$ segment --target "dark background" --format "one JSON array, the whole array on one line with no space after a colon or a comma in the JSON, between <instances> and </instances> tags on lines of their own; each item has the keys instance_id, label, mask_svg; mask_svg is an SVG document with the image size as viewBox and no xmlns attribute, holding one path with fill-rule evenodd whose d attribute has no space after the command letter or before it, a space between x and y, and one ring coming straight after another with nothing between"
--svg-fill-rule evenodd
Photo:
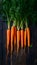
<instances>
[{"instance_id":1,"label":"dark background","mask_svg":"<svg viewBox=\"0 0 37 65\"><path fill-rule=\"evenodd\" d=\"M36 24L30 23L29 24L29 25L31 33L31 39L32 49L31 47L28 55L27 53L26 61L26 65L37 65L37 24L35 23ZM5 31L7 28L7 26L5 22L1 20L0 21L0 65L6 65L6 55L5 42L6 38L5 40ZM20 63L16 65L24 65L24 61L23 60L24 56L23 54L21 58L19 53L18 55L18 59L21 60L22 59L23 64L20 64ZM13 65L15 65L14 62L18 61L16 59L16 55L13 55Z\"/></svg>"}]
</instances>

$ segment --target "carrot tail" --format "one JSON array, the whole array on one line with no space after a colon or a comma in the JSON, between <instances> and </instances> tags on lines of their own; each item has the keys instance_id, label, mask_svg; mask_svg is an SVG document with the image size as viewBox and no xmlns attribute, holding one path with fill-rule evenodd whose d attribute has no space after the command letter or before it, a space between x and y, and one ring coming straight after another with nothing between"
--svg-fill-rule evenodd
<instances>
[{"instance_id":1,"label":"carrot tail","mask_svg":"<svg viewBox=\"0 0 37 65\"><path fill-rule=\"evenodd\" d=\"M30 29L28 27L27 31L27 35L28 43L28 47L30 47Z\"/></svg>"},{"instance_id":2,"label":"carrot tail","mask_svg":"<svg viewBox=\"0 0 37 65\"><path fill-rule=\"evenodd\" d=\"M26 28L24 31L24 47L26 47Z\"/></svg>"},{"instance_id":3,"label":"carrot tail","mask_svg":"<svg viewBox=\"0 0 37 65\"><path fill-rule=\"evenodd\" d=\"M24 39L23 41L24 36L24 32L25 31L21 30L21 46L23 49L23 45Z\"/></svg>"}]
</instances>

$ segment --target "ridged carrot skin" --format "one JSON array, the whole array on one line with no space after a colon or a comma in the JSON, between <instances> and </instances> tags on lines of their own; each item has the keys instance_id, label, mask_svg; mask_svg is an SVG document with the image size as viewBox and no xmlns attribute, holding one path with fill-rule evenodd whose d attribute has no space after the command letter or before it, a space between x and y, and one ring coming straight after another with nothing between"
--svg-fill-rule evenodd
<instances>
[{"instance_id":1,"label":"ridged carrot skin","mask_svg":"<svg viewBox=\"0 0 37 65\"><path fill-rule=\"evenodd\" d=\"M28 27L27 29L26 32L27 30L27 35L28 43L28 47L30 47L30 29Z\"/></svg>"},{"instance_id":2,"label":"ridged carrot skin","mask_svg":"<svg viewBox=\"0 0 37 65\"><path fill-rule=\"evenodd\" d=\"M21 30L21 48L25 47L23 46L24 42L24 30Z\"/></svg>"},{"instance_id":3,"label":"ridged carrot skin","mask_svg":"<svg viewBox=\"0 0 37 65\"><path fill-rule=\"evenodd\" d=\"M24 47L26 47L26 28L24 31Z\"/></svg>"},{"instance_id":4,"label":"ridged carrot skin","mask_svg":"<svg viewBox=\"0 0 37 65\"><path fill-rule=\"evenodd\" d=\"M20 37L21 33L20 35L20 30L17 30L17 54L20 46Z\"/></svg>"}]
</instances>

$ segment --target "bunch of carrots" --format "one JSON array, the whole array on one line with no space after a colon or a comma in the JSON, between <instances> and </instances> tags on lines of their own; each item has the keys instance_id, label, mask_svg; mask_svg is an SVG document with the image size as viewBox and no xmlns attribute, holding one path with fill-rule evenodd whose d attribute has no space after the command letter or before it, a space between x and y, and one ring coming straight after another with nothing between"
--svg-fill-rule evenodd
<instances>
[{"instance_id":1,"label":"bunch of carrots","mask_svg":"<svg viewBox=\"0 0 37 65\"><path fill-rule=\"evenodd\" d=\"M13 27L12 25L11 30L9 29L7 29L7 51L8 49L8 48L10 40L10 34L11 36L11 54L13 50L13 42L14 44L14 48L16 48L17 45L17 52L18 52L20 45L21 42L21 48L26 47L26 37L28 41L28 47L30 47L30 31L29 27L26 27L24 31L23 26L21 26L21 31L18 25L17 24L17 28L13 23ZM11 31L11 35L10 33ZM14 50L15 50L16 49L14 49Z\"/></svg>"}]
</instances>

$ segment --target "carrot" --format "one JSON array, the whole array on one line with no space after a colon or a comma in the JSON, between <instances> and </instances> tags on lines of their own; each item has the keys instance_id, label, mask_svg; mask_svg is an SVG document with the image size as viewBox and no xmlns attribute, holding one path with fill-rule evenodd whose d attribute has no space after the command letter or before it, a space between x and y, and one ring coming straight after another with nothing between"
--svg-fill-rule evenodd
<instances>
[{"instance_id":1,"label":"carrot","mask_svg":"<svg viewBox=\"0 0 37 65\"><path fill-rule=\"evenodd\" d=\"M26 47L26 28L24 31L24 47Z\"/></svg>"},{"instance_id":2,"label":"carrot","mask_svg":"<svg viewBox=\"0 0 37 65\"><path fill-rule=\"evenodd\" d=\"M7 55L8 53L9 49L8 51L9 47L10 37L10 29L8 29L7 32Z\"/></svg>"},{"instance_id":3,"label":"carrot","mask_svg":"<svg viewBox=\"0 0 37 65\"><path fill-rule=\"evenodd\" d=\"M23 47L24 37L24 32L25 31L21 30L21 46L23 49L24 45Z\"/></svg>"},{"instance_id":4,"label":"carrot","mask_svg":"<svg viewBox=\"0 0 37 65\"><path fill-rule=\"evenodd\" d=\"M8 58L9 49L10 37L10 29L7 29L6 32L6 53L7 51L6 59L6 64L7 62L7 58L8 60L7 56Z\"/></svg>"},{"instance_id":5,"label":"carrot","mask_svg":"<svg viewBox=\"0 0 37 65\"><path fill-rule=\"evenodd\" d=\"M31 29L27 28L27 35L28 43L28 47L30 47L30 30Z\"/></svg>"},{"instance_id":6,"label":"carrot","mask_svg":"<svg viewBox=\"0 0 37 65\"><path fill-rule=\"evenodd\" d=\"M14 26L12 26L11 29L11 65L12 65L12 55L13 49L13 45L14 33Z\"/></svg>"},{"instance_id":7,"label":"carrot","mask_svg":"<svg viewBox=\"0 0 37 65\"><path fill-rule=\"evenodd\" d=\"M17 54L19 49L20 43L20 30L17 30Z\"/></svg>"},{"instance_id":8,"label":"carrot","mask_svg":"<svg viewBox=\"0 0 37 65\"><path fill-rule=\"evenodd\" d=\"M15 26L14 28L14 49L15 51L17 40L17 31Z\"/></svg>"},{"instance_id":9,"label":"carrot","mask_svg":"<svg viewBox=\"0 0 37 65\"><path fill-rule=\"evenodd\" d=\"M13 50L13 44L14 32L14 26L12 26L11 31L11 54Z\"/></svg>"}]
</instances>

